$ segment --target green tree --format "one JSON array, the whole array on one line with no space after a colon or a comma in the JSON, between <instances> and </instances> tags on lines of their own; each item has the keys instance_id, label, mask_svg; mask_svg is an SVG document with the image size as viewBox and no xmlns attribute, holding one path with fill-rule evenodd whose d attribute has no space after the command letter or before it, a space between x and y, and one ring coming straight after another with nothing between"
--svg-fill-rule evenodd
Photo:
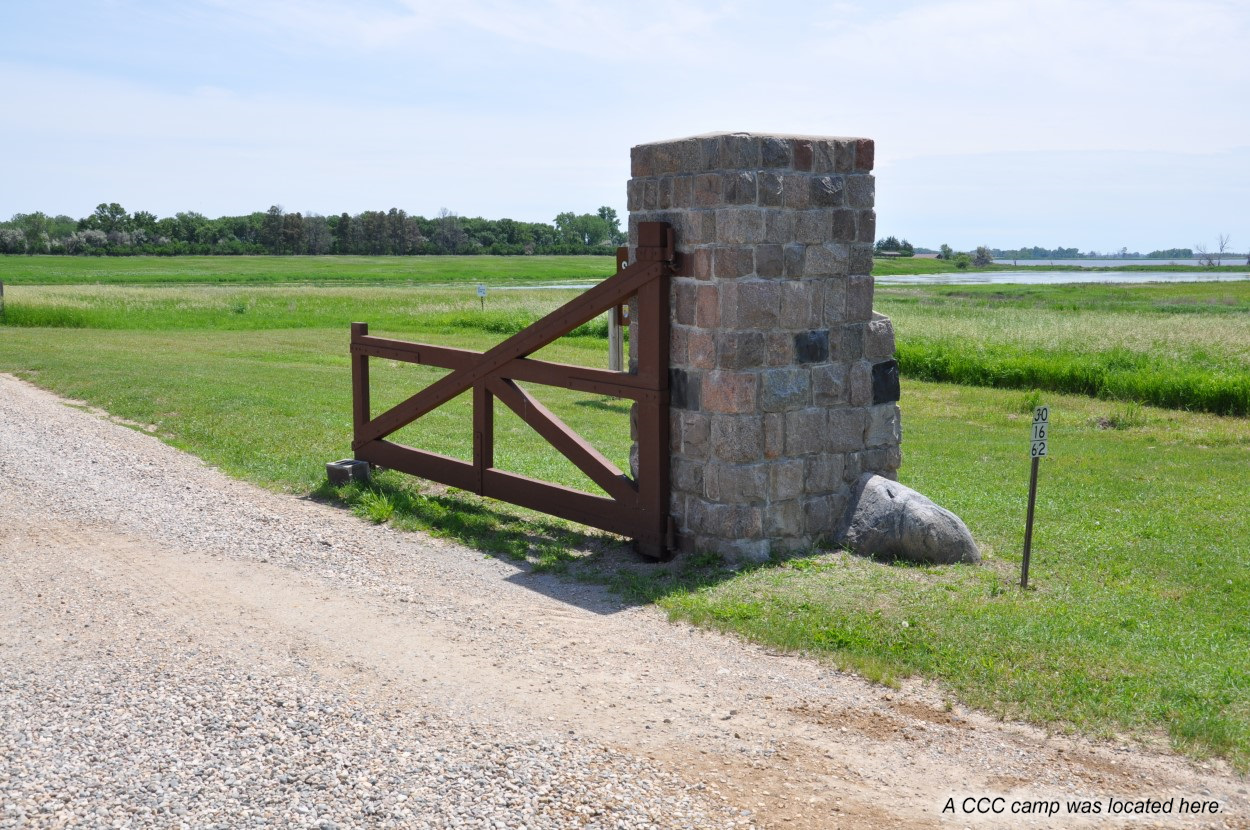
<instances>
[{"instance_id":1,"label":"green tree","mask_svg":"<svg viewBox=\"0 0 1250 830\"><path fill-rule=\"evenodd\" d=\"M99 204L91 216L84 220L84 228L102 231L106 234L130 230L130 217L121 205L115 202Z\"/></svg>"},{"instance_id":2,"label":"green tree","mask_svg":"<svg viewBox=\"0 0 1250 830\"><path fill-rule=\"evenodd\" d=\"M268 253L274 254L279 253L282 241L283 219L283 211L281 206L273 205L267 211L262 222L259 237L260 244L265 248Z\"/></svg>"}]
</instances>

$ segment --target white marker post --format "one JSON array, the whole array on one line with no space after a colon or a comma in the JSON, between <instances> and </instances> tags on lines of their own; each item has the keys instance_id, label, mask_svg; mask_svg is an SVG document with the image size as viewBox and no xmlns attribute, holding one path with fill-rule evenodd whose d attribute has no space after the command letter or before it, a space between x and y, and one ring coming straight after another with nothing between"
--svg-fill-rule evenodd
<instances>
[{"instance_id":1,"label":"white marker post","mask_svg":"<svg viewBox=\"0 0 1250 830\"><path fill-rule=\"evenodd\" d=\"M1040 458L1047 455L1047 450L1049 431L1049 406L1037 406L1034 411L1032 426L1030 455L1032 460L1022 566L1021 589L1027 589L1037 483Z\"/></svg>"},{"instance_id":2,"label":"white marker post","mask_svg":"<svg viewBox=\"0 0 1250 830\"><path fill-rule=\"evenodd\" d=\"M484 311L485 299L487 295L487 288L485 284L478 284L476 289L481 305L482 310Z\"/></svg>"}]
</instances>

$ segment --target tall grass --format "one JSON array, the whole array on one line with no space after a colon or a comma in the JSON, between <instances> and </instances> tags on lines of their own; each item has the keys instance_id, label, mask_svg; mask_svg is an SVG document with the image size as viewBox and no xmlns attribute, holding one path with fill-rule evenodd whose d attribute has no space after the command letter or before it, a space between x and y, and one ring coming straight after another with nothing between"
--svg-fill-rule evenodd
<instances>
[{"instance_id":1,"label":"tall grass","mask_svg":"<svg viewBox=\"0 0 1250 830\"><path fill-rule=\"evenodd\" d=\"M1250 414L1250 374L1158 362L1154 356L1119 348L1086 352L1027 350L1005 344L983 345L973 348L955 342L912 338L900 339L896 350L901 373L908 378L983 386L1022 389L1034 388L1106 398L1130 400L1157 406L1242 416Z\"/></svg>"},{"instance_id":2,"label":"tall grass","mask_svg":"<svg viewBox=\"0 0 1250 830\"><path fill-rule=\"evenodd\" d=\"M919 288L912 290L878 289L877 308L893 318L900 370L906 377L984 386L1058 391L1227 415L1250 415L1250 282L1222 284L1102 286L1018 286Z\"/></svg>"}]
</instances>

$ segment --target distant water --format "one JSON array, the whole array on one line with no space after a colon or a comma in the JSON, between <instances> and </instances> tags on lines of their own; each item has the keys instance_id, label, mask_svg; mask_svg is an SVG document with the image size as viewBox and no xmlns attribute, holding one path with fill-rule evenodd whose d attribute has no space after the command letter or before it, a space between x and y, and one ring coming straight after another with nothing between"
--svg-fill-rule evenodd
<instances>
[{"instance_id":1,"label":"distant water","mask_svg":"<svg viewBox=\"0 0 1250 830\"><path fill-rule=\"evenodd\" d=\"M1034 268L1065 266L1094 267L1115 267L1127 265L1140 266L1187 266L1197 269L1202 268L1202 262L1195 258L1159 259L1122 259L1116 258L1082 259L1049 258L1031 259L1006 259L993 259L994 264ZM1221 265L1232 266L1246 264L1247 255L1243 254L1224 254Z\"/></svg>"},{"instance_id":2,"label":"distant water","mask_svg":"<svg viewBox=\"0 0 1250 830\"><path fill-rule=\"evenodd\" d=\"M961 271L933 274L899 275L877 277L876 282L882 284L910 285L921 284L939 285L946 284L1052 284L1075 283L1135 283L1158 282L1213 282L1240 281L1250 279L1250 269L1245 273L1198 271L1192 272L1106 271L1102 272L1050 271L1035 269L1022 270L979 272L969 272Z\"/></svg>"},{"instance_id":3,"label":"distant water","mask_svg":"<svg viewBox=\"0 0 1250 830\"><path fill-rule=\"evenodd\" d=\"M1243 273L1200 271L1188 272L1135 272L1113 271L1100 272L1050 271L1031 268L1026 270L995 271L989 272L965 271L929 274L878 276L876 282L884 285L1003 284L1121 283L1172 282L1230 282L1250 279L1250 269ZM587 290L597 285L597 281L533 284L490 285L489 291L570 290Z\"/></svg>"}]
</instances>

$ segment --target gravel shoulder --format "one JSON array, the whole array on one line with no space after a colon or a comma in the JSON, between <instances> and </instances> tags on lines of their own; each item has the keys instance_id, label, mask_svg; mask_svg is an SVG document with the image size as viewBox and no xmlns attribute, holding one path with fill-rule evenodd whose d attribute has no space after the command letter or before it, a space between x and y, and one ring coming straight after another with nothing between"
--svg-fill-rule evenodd
<instances>
[{"instance_id":1,"label":"gravel shoulder","mask_svg":"<svg viewBox=\"0 0 1250 830\"><path fill-rule=\"evenodd\" d=\"M340 510L235 481L144 433L67 403L14 377L0 379L0 826L241 827L901 827L1250 826L1248 784L1219 763L1198 764L1155 748L1075 739L945 706L939 690L920 683L891 691L801 657L773 653L720 635L669 623L654 609L625 606L600 589L527 572L450 542L369 525ZM1030 800L1181 798L1219 801L1220 813L1208 818L942 815L947 798L985 795Z\"/></svg>"}]
</instances>

